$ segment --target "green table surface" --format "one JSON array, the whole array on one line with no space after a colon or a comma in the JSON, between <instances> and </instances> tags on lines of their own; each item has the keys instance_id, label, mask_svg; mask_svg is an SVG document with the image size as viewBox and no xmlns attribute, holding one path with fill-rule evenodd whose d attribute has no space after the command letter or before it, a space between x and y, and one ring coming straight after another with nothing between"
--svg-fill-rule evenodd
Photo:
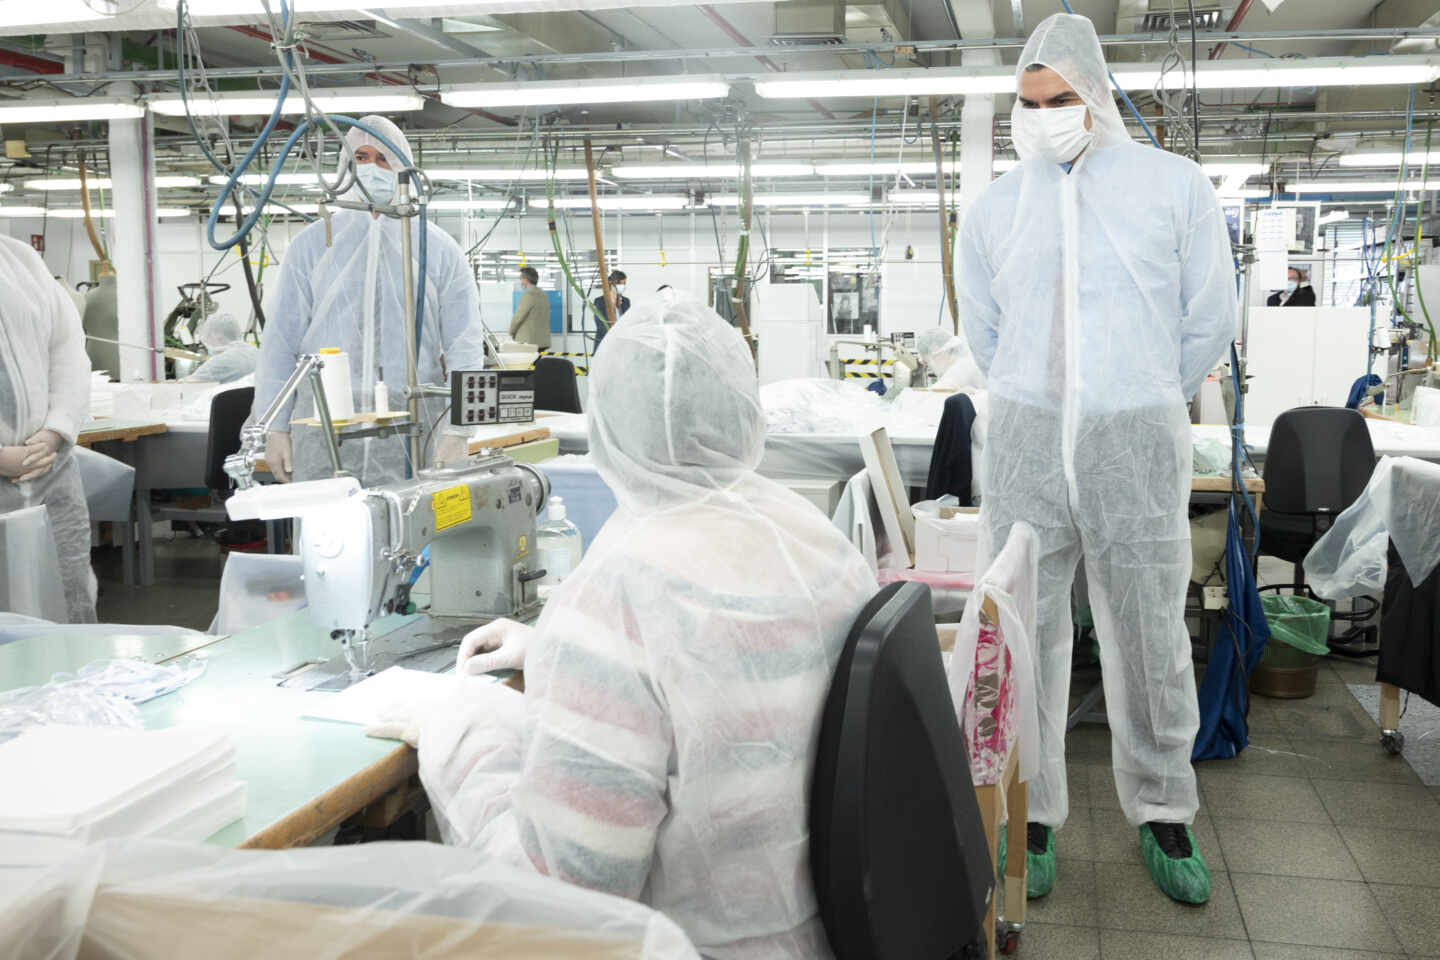
<instances>
[{"instance_id":1,"label":"green table surface","mask_svg":"<svg viewBox=\"0 0 1440 960\"><path fill-rule=\"evenodd\" d=\"M239 844L402 746L394 741L368 738L357 725L302 718L310 704L335 694L278 687L277 676L308 660L327 660L341 652L338 643L312 624L303 610L266 625L222 638L199 649L208 662L206 672L186 687L139 706L146 728L159 729L186 723L224 728L236 747L238 777L246 783L246 815L209 837L209 842L230 847ZM0 647L0 690L46 681L56 671L73 670L99 657L140 657L156 663L196 648L193 638L117 635L109 637L53 637L18 640ZM413 615L387 617L371 626L375 637L385 634L417 618Z\"/></svg>"}]
</instances>

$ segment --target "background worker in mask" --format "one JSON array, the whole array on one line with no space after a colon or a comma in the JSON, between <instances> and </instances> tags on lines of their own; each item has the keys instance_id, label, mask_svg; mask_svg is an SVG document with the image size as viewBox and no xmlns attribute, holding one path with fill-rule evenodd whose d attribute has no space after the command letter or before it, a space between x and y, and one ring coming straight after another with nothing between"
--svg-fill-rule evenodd
<instances>
[{"instance_id":1,"label":"background worker in mask","mask_svg":"<svg viewBox=\"0 0 1440 960\"><path fill-rule=\"evenodd\" d=\"M78 465L71 455L76 437L89 412L90 369L80 317L66 291L54 282L39 255L28 245L0 234L0 514L40 505L45 505L55 540L69 623L95 622L96 583L90 566L90 520Z\"/></svg>"},{"instance_id":2,"label":"background worker in mask","mask_svg":"<svg viewBox=\"0 0 1440 960\"><path fill-rule=\"evenodd\" d=\"M1305 306L1312 307L1316 305L1316 295L1313 287L1309 285L1303 271L1295 267L1290 267L1287 272L1287 283L1285 289L1271 295L1267 300L1267 306L1273 307L1286 306L1300 307Z\"/></svg>"},{"instance_id":3,"label":"background worker in mask","mask_svg":"<svg viewBox=\"0 0 1440 960\"><path fill-rule=\"evenodd\" d=\"M625 294L627 283L627 276L622 270L614 270L610 275L610 281L614 294L617 316L611 316L607 308L603 292L594 301L595 313L606 318L602 324L597 317L594 344L597 349L607 333L615 324L619 317L623 317L631 307L631 301Z\"/></svg>"},{"instance_id":4,"label":"background worker in mask","mask_svg":"<svg viewBox=\"0 0 1440 960\"><path fill-rule=\"evenodd\" d=\"M1116 787L1126 818L1139 830L1143 855L1160 889L1178 900L1201 903L1210 896L1210 873L1189 829L1199 803L1190 757L1199 717L1184 606L1191 563L1187 507L1192 467L1187 402L1223 353L1235 327L1237 296L1225 218L1208 177L1188 159L1131 141L1114 104L1098 39L1089 19L1061 14L1040 23L1019 58L1012 135L1023 162L986 188L966 217L960 251L961 313L976 362L989 380L991 405L984 469L980 570L1004 543L1013 522L1025 521L1037 532L1041 546L1036 657L1041 743L1040 773L1029 789L1029 893L1043 896L1055 882L1055 831L1068 816L1064 746L1071 667L1071 587L1082 553L1100 650Z\"/></svg>"},{"instance_id":5,"label":"background worker in mask","mask_svg":"<svg viewBox=\"0 0 1440 960\"><path fill-rule=\"evenodd\" d=\"M257 417L266 410L294 369L298 356L337 347L348 354L355 411L373 411L375 385L382 369L393 409L404 409L407 373L406 316L400 220L361 210L341 209L331 215L329 225L317 220L298 234L289 246L262 343L253 410ZM418 345L417 378L420 383L442 383L441 355L449 371L484 367L483 328L480 321L478 290L462 251L450 235L428 223L423 326ZM282 412L267 437L266 458L272 473L281 481L318 479L331 475L331 465L318 427L291 427L291 420L314 416L314 403L308 379ZM400 129L383 117L365 116L360 122L383 135L388 145L355 126L345 138L354 154L356 176L376 203L389 203L396 195L399 171L411 165L409 145ZM342 465L367 487L401 479L422 465L408 464L408 437L351 441L340 446ZM419 404L425 461L462 459L467 452L467 438L443 418L445 398L426 398ZM418 283L420 222L411 220L412 248ZM356 185L345 199L365 202L365 196Z\"/></svg>"},{"instance_id":6,"label":"background worker in mask","mask_svg":"<svg viewBox=\"0 0 1440 960\"><path fill-rule=\"evenodd\" d=\"M244 333L240 320L232 313L217 313L207 318L201 327L199 339L209 353L209 358L184 379L192 381L205 381L221 383L231 383L255 372L259 357L258 349L243 339Z\"/></svg>"}]
</instances>

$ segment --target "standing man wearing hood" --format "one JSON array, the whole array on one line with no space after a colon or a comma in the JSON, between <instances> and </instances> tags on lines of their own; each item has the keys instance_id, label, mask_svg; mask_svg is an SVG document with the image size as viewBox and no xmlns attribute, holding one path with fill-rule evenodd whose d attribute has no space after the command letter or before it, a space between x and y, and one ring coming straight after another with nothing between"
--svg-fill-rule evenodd
<instances>
[{"instance_id":1,"label":"standing man wearing hood","mask_svg":"<svg viewBox=\"0 0 1440 960\"><path fill-rule=\"evenodd\" d=\"M375 387L382 370L390 397L403 404L407 364L401 222L366 211L341 209L331 215L329 226L319 221L310 224L290 243L281 272L280 289L263 337L253 408L256 416L265 411L293 371L299 355L336 347L348 353L355 410L373 411ZM428 229L425 306L417 360L417 379L421 384L442 382L442 354L447 370L483 368L484 351L478 292L472 273L456 241L436 226L411 223L411 230ZM330 475L331 466L318 428L304 428L292 438L291 419L314 416L314 400L307 380L276 421L267 437L266 460L279 481L319 479ZM353 152L356 176L376 203L389 203L397 191L399 171L412 165L410 147L402 131L386 118L366 115L360 123L382 134L388 145L355 126L345 136ZM346 443L340 447L342 466L368 487L404 478L420 466L408 464L408 439L400 436ZM468 452L466 435L446 424L441 435L424 434L426 460L458 461ZM420 404L421 428L428 429L444 413L444 398L426 398ZM357 184L345 199L365 201ZM418 238L411 244L418 278Z\"/></svg>"},{"instance_id":2,"label":"standing man wearing hood","mask_svg":"<svg viewBox=\"0 0 1440 960\"><path fill-rule=\"evenodd\" d=\"M1018 95L1011 132L1022 163L987 187L967 216L959 253L961 312L976 361L990 382L991 404L982 511L982 565L1020 520L1035 528L1041 543L1036 661L1041 725L1040 774L1030 786L1028 844L1030 896L1045 895L1055 884L1055 832L1068 813L1064 749L1072 648L1070 596L1079 558L1083 555L1100 650L1117 794L1157 886L1177 900L1199 904L1210 897L1210 872L1190 830L1199 802L1190 758L1199 715L1184 606L1191 563L1187 509L1191 470L1191 434L1185 405L1222 354L1235 329L1237 298L1225 219L1210 181L1195 162L1130 140L1114 103L1098 38L1088 18L1061 14L1045 19L1028 40L1017 67Z\"/></svg>"}]
</instances>

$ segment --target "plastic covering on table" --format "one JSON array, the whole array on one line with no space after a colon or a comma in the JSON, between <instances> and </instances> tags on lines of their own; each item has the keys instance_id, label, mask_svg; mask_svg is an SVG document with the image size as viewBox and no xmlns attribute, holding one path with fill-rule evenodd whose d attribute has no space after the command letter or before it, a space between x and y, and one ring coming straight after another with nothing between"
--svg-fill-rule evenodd
<instances>
[{"instance_id":1,"label":"plastic covering on table","mask_svg":"<svg viewBox=\"0 0 1440 960\"><path fill-rule=\"evenodd\" d=\"M0 610L53 621L64 621L68 616L57 556L55 535L45 505L38 505L0 515Z\"/></svg>"},{"instance_id":2,"label":"plastic covering on table","mask_svg":"<svg viewBox=\"0 0 1440 960\"><path fill-rule=\"evenodd\" d=\"M133 467L84 447L75 447L72 452L80 471L82 484L91 520L129 522L131 515L135 471Z\"/></svg>"},{"instance_id":3,"label":"plastic covering on table","mask_svg":"<svg viewBox=\"0 0 1440 960\"><path fill-rule=\"evenodd\" d=\"M215 396L222 392L254 386L254 375L250 374L227 383L217 384L212 388L202 390L192 398L187 398L183 403L165 411L165 421L170 422L199 422L208 423L210 419L211 404Z\"/></svg>"},{"instance_id":4,"label":"plastic covering on table","mask_svg":"<svg viewBox=\"0 0 1440 960\"><path fill-rule=\"evenodd\" d=\"M52 636L77 637L166 636L190 637L196 640L197 647L207 642L205 634L185 627L163 624L112 624L104 623L74 624L12 613L0 612L0 643L27 638L42 638Z\"/></svg>"},{"instance_id":5,"label":"plastic covering on table","mask_svg":"<svg viewBox=\"0 0 1440 960\"><path fill-rule=\"evenodd\" d=\"M552 496L559 496L565 504L566 518L580 530L583 549L587 549L617 506L616 498L588 456L578 455L565 455L541 462L538 466L550 480Z\"/></svg>"},{"instance_id":6,"label":"plastic covering on table","mask_svg":"<svg viewBox=\"0 0 1440 960\"><path fill-rule=\"evenodd\" d=\"M303 581L303 557L296 555L230 552L221 577L217 613L206 632L217 635L229 635L279 619L304 607L306 599Z\"/></svg>"},{"instance_id":7,"label":"plastic covering on table","mask_svg":"<svg viewBox=\"0 0 1440 960\"><path fill-rule=\"evenodd\" d=\"M1381 457L1364 491L1312 548L1304 562L1307 581L1317 595L1332 601L1358 596L1383 593L1387 576L1388 544L1392 542L1413 584L1421 584L1440 564L1440 465L1408 457Z\"/></svg>"},{"instance_id":8,"label":"plastic covering on table","mask_svg":"<svg viewBox=\"0 0 1440 960\"><path fill-rule=\"evenodd\" d=\"M195 957L217 960L264 957L268 960L336 960L354 957L494 960L698 960L699 955L673 921L638 903L578 888L532 872L507 868L474 851L425 843L383 843L279 851L237 850L154 841L119 841L96 846L83 856L46 871L0 871L0 941L14 960L70 960L77 957L125 960Z\"/></svg>"}]
</instances>

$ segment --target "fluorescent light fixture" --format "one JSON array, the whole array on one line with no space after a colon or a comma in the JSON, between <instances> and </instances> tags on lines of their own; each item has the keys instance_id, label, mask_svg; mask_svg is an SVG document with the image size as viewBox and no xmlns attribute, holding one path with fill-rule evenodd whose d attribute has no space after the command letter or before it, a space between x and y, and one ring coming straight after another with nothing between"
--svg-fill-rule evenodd
<instances>
[{"instance_id":1,"label":"fluorescent light fixture","mask_svg":"<svg viewBox=\"0 0 1440 960\"><path fill-rule=\"evenodd\" d=\"M492 182L543 182L550 177L543 168L526 168L475 167L473 168L426 168L425 172L431 180ZM585 167L562 167L553 172L554 179L572 181L588 179Z\"/></svg>"},{"instance_id":2,"label":"fluorescent light fixture","mask_svg":"<svg viewBox=\"0 0 1440 960\"><path fill-rule=\"evenodd\" d=\"M753 201L754 206L864 206L870 203L870 194L859 192L837 192L835 193L798 193L754 194ZM738 194L712 195L706 198L706 203L715 206L739 206Z\"/></svg>"},{"instance_id":3,"label":"fluorescent light fixture","mask_svg":"<svg viewBox=\"0 0 1440 960\"><path fill-rule=\"evenodd\" d=\"M904 69L828 71L788 74L754 80L754 89L760 97L770 99L817 99L843 97L869 98L919 95L1012 94L1016 91L1015 69L1011 67L981 67L973 68Z\"/></svg>"},{"instance_id":4,"label":"fluorescent light fixture","mask_svg":"<svg viewBox=\"0 0 1440 960\"><path fill-rule=\"evenodd\" d=\"M927 207L934 208L939 206L939 199L934 191L916 190L894 191L887 196L887 203L903 207Z\"/></svg>"},{"instance_id":5,"label":"fluorescent light fixture","mask_svg":"<svg viewBox=\"0 0 1440 960\"><path fill-rule=\"evenodd\" d=\"M683 196L663 195L654 196L599 197L597 202L600 210L678 210L687 208L690 204L689 198ZM546 200L543 205L553 205L557 209L570 209L588 212L592 206L588 196L554 198L553 204Z\"/></svg>"},{"instance_id":6,"label":"fluorescent light fixture","mask_svg":"<svg viewBox=\"0 0 1440 960\"><path fill-rule=\"evenodd\" d=\"M14 189L13 185L9 184L0 183L0 193L4 193L12 191Z\"/></svg>"},{"instance_id":7,"label":"fluorescent light fixture","mask_svg":"<svg viewBox=\"0 0 1440 960\"><path fill-rule=\"evenodd\" d=\"M142 105L128 100L87 97L62 100L31 100L7 101L0 109L0 124L11 123L44 123L139 119L145 115L145 109Z\"/></svg>"},{"instance_id":8,"label":"fluorescent light fixture","mask_svg":"<svg viewBox=\"0 0 1440 960\"><path fill-rule=\"evenodd\" d=\"M434 212L480 210L491 211L497 211L504 210L514 205L518 212L523 206L519 204L513 204L509 200L498 198L482 198L468 199L453 198L449 199L430 200L428 204L428 210Z\"/></svg>"},{"instance_id":9,"label":"fluorescent light fixture","mask_svg":"<svg viewBox=\"0 0 1440 960\"><path fill-rule=\"evenodd\" d=\"M31 206L0 206L0 218L42 218L46 216L47 212L44 208Z\"/></svg>"},{"instance_id":10,"label":"fluorescent light fixture","mask_svg":"<svg viewBox=\"0 0 1440 960\"><path fill-rule=\"evenodd\" d=\"M277 186L318 186L318 181L313 173L283 172L277 175L276 182ZM262 186L269 181L269 174L245 174L240 177L240 182L247 186ZM220 175L211 175L209 179L209 183L216 186L224 186L228 181L227 177ZM334 171L326 171L327 179L333 182L335 175Z\"/></svg>"},{"instance_id":11,"label":"fluorescent light fixture","mask_svg":"<svg viewBox=\"0 0 1440 960\"><path fill-rule=\"evenodd\" d=\"M83 208L74 208L10 207L0 207L0 216L69 219L83 219L85 215ZM159 207L156 212L159 218L169 218L191 216L191 211L185 208ZM109 219L115 217L115 210L108 208L92 208L90 212L93 219Z\"/></svg>"},{"instance_id":12,"label":"fluorescent light fixture","mask_svg":"<svg viewBox=\"0 0 1440 960\"><path fill-rule=\"evenodd\" d=\"M1317 226L1323 226L1331 223L1343 221L1350 219L1350 214L1348 210L1342 209L1338 209L1325 214L1318 219Z\"/></svg>"},{"instance_id":13,"label":"fluorescent light fixture","mask_svg":"<svg viewBox=\"0 0 1440 960\"><path fill-rule=\"evenodd\" d=\"M233 17L245 15L264 15L265 11L260 0L188 0L187 7L192 17ZM353 15L361 6L352 0L293 0L290 4L292 12L298 5L304 15L329 11L342 11ZM423 8L477 6L456 0L385 0L374 5L384 10L393 10ZM175 0L155 0L157 7L173 12L177 4ZM279 5L272 1L272 7L278 15ZM462 11L453 15L463 15Z\"/></svg>"},{"instance_id":14,"label":"fluorescent light fixture","mask_svg":"<svg viewBox=\"0 0 1440 960\"><path fill-rule=\"evenodd\" d=\"M313 103L329 112L362 114L418 111L423 109L425 98L413 93L384 90L322 88L311 90ZM193 96L188 99L190 113L200 116L217 116L270 115L274 110L277 97L260 94L218 94L213 97ZM169 116L186 116L185 101L176 96L152 97L147 103L154 113ZM291 93L286 98L281 115L298 115L305 111L304 97Z\"/></svg>"},{"instance_id":15,"label":"fluorescent light fixture","mask_svg":"<svg viewBox=\"0 0 1440 960\"><path fill-rule=\"evenodd\" d=\"M293 212L304 214L318 214L320 204L311 202L295 203L287 203L283 206L273 202L266 205L266 210L277 215L282 215ZM247 216L253 212L255 208L251 205L242 207L243 214ZM233 208L228 208L222 211L222 216L233 216Z\"/></svg>"},{"instance_id":16,"label":"fluorescent light fixture","mask_svg":"<svg viewBox=\"0 0 1440 960\"><path fill-rule=\"evenodd\" d=\"M33 26L101 20L114 15L102 12L104 3L95 3L101 10L95 9L83 0L47 0L43 3L20 0L11 0L11 2L0 2L0 28Z\"/></svg>"},{"instance_id":17,"label":"fluorescent light fixture","mask_svg":"<svg viewBox=\"0 0 1440 960\"><path fill-rule=\"evenodd\" d=\"M871 162L839 162L819 163L815 165L815 172L822 176L895 176L899 175L914 176L925 176L934 175L936 169L933 162L925 161L888 162L884 161ZM948 176L959 175L960 163L946 163Z\"/></svg>"},{"instance_id":18,"label":"fluorescent light fixture","mask_svg":"<svg viewBox=\"0 0 1440 960\"><path fill-rule=\"evenodd\" d=\"M1395 181L1317 181L1306 183L1287 183L1286 192L1297 194L1328 193L1379 194L1393 194L1398 187ZM1405 192L1418 191L1422 189L1422 180L1412 179L1404 182L1400 187ZM1427 190L1440 190L1440 177L1433 183L1424 185Z\"/></svg>"},{"instance_id":19,"label":"fluorescent light fixture","mask_svg":"<svg viewBox=\"0 0 1440 960\"><path fill-rule=\"evenodd\" d=\"M34 179L25 181L25 188L44 191L80 191L82 182L78 178L52 178ZM189 188L202 186L200 179L192 176L174 175L164 175L155 177L155 186L162 188ZM90 189L101 190L108 190L112 188L112 180L106 177L87 178L87 185Z\"/></svg>"},{"instance_id":20,"label":"fluorescent light fixture","mask_svg":"<svg viewBox=\"0 0 1440 960\"><path fill-rule=\"evenodd\" d=\"M682 76L637 77L629 80L541 81L522 83L487 83L454 85L441 88L440 97L444 104L459 108L485 108L588 104L635 103L723 98L729 94L729 82L718 76Z\"/></svg>"},{"instance_id":21,"label":"fluorescent light fixture","mask_svg":"<svg viewBox=\"0 0 1440 960\"><path fill-rule=\"evenodd\" d=\"M1174 89L1189 88L1192 78L1195 88L1203 90L1314 87L1349 87L1379 85L1429 84L1440 72L1440 59L1433 55L1386 56L1367 57L1330 57L1322 58L1219 61L1204 64L1182 79L1180 69L1166 73L1167 86ZM1123 66L1113 71L1116 82L1126 90L1151 90L1161 80L1159 66L1137 67Z\"/></svg>"},{"instance_id":22,"label":"fluorescent light fixture","mask_svg":"<svg viewBox=\"0 0 1440 960\"><path fill-rule=\"evenodd\" d=\"M611 169L612 176L621 179L695 179L722 178L739 179L740 165L732 163L669 163L652 165L619 165ZM813 176L816 172L816 166L809 163L787 162L764 162L751 164L751 177L792 177Z\"/></svg>"},{"instance_id":23,"label":"fluorescent light fixture","mask_svg":"<svg viewBox=\"0 0 1440 960\"><path fill-rule=\"evenodd\" d=\"M1343 154L1338 161L1339 166L1352 167L1399 167L1405 155L1398 151L1393 152L1359 153ZM1427 154L1422 151L1413 151L1408 154L1408 164L1418 169L1427 162ZM1431 152L1428 156L1428 163L1432 165L1440 165L1440 152Z\"/></svg>"},{"instance_id":24,"label":"fluorescent light fixture","mask_svg":"<svg viewBox=\"0 0 1440 960\"><path fill-rule=\"evenodd\" d=\"M1232 178L1239 176L1248 177L1258 175L1266 171L1266 165L1253 161L1202 160L1203 171L1209 176L1214 177Z\"/></svg>"},{"instance_id":25,"label":"fluorescent light fixture","mask_svg":"<svg viewBox=\"0 0 1440 960\"><path fill-rule=\"evenodd\" d=\"M1223 188L1217 189L1217 196L1222 200L1243 200L1252 199L1256 200L1269 198L1271 194L1269 190L1264 188Z\"/></svg>"}]
</instances>

